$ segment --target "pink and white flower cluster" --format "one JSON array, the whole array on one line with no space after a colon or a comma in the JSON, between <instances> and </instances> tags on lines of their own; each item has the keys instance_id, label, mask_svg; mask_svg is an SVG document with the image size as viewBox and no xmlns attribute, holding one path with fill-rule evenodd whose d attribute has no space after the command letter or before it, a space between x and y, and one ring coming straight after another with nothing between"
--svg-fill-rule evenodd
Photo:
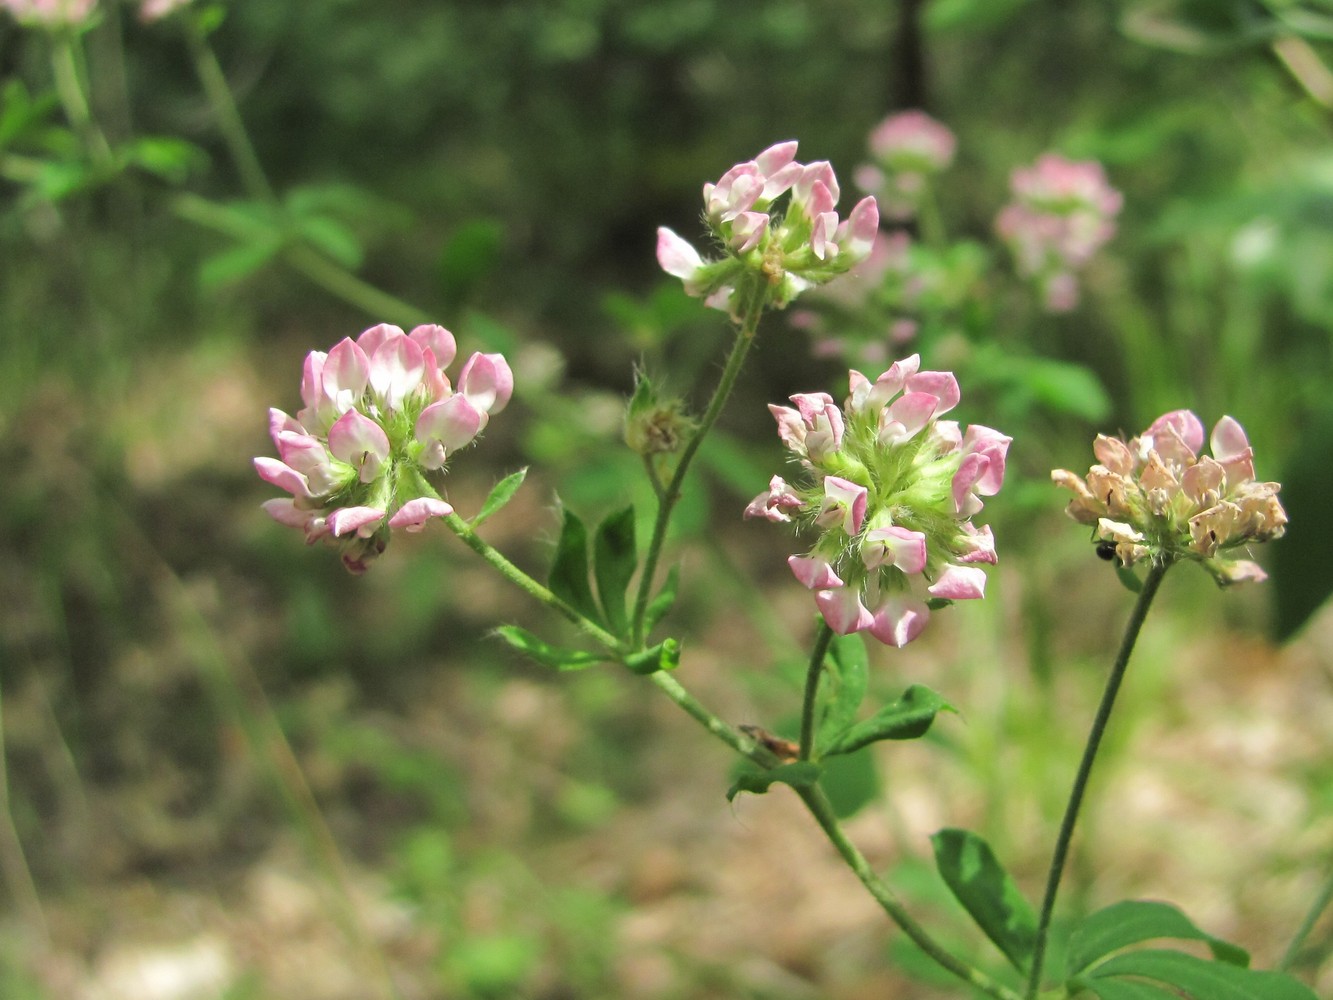
<instances>
[{"instance_id":1,"label":"pink and white flower cluster","mask_svg":"<svg viewBox=\"0 0 1333 1000\"><path fill-rule=\"evenodd\" d=\"M191 0L141 0L139 16L143 22L150 23L163 19L191 2Z\"/></svg>"},{"instance_id":2,"label":"pink and white flower cluster","mask_svg":"<svg viewBox=\"0 0 1333 1000\"><path fill-rule=\"evenodd\" d=\"M665 226L658 229L657 258L664 271L682 280L689 295L704 297L708 305L739 316L746 295L761 292L766 303L781 308L802 292L844 273L869 254L878 226L878 211L874 197L863 198L842 221L835 210L841 190L831 165L823 160L805 165L796 161L797 141L787 141L770 146L753 160L732 166L717 182L704 184L705 220L725 255L719 259L705 259L690 243ZM787 206L779 211L778 202L785 197Z\"/></svg>"},{"instance_id":3,"label":"pink and white flower cluster","mask_svg":"<svg viewBox=\"0 0 1333 1000\"><path fill-rule=\"evenodd\" d=\"M1267 574L1255 563L1235 556L1245 546L1282 537L1288 518L1277 496L1281 484L1256 481L1252 449L1240 423L1225 415L1215 425L1208 440L1212 456L1202 454L1205 427L1191 411L1177 409L1158 418L1144 433L1128 441L1099 434L1093 445L1097 461L1084 478L1064 469L1052 471L1052 481L1076 494L1066 510L1077 522L1094 525L1100 550L1127 567L1145 558L1163 564L1185 559L1200 562L1220 584L1264 580Z\"/></svg>"},{"instance_id":4,"label":"pink and white flower cluster","mask_svg":"<svg viewBox=\"0 0 1333 1000\"><path fill-rule=\"evenodd\" d=\"M253 462L261 478L287 491L291 497L267 501L263 507L277 522L302 529L309 543L324 538L340 544L344 565L354 573L365 572L371 560L385 549L391 529L420 530L429 519L449 515L453 509L430 483L454 453L471 443L508 401L513 389L512 371L502 355L474 353L462 367L455 387L443 372L457 354L454 336L442 326L422 325L407 333L398 327L382 323L337 344L328 352L312 351L305 360L301 390L304 406L294 418L278 409L270 409L270 431L280 458L258 457Z\"/></svg>"},{"instance_id":5,"label":"pink and white flower cluster","mask_svg":"<svg viewBox=\"0 0 1333 1000\"><path fill-rule=\"evenodd\" d=\"M62 27L75 26L87 21L96 5L96 0L0 0L0 8L7 10L19 21L24 24L49 27Z\"/></svg>"},{"instance_id":6,"label":"pink and white flower cluster","mask_svg":"<svg viewBox=\"0 0 1333 1000\"><path fill-rule=\"evenodd\" d=\"M888 645L901 647L918 636L927 623L931 607L984 596L986 576L981 566L997 560L990 526L978 528L971 519L1002 486L1010 437L990 428L939 419L957 405L961 395L953 373L921 370L919 354L897 361L873 382L855 369L849 373L850 393L841 407L825 392L792 395L793 407L771 406L781 440L798 462L808 483L794 487L778 475L746 509L744 515L813 528L820 534L810 551L787 561L798 580L810 590L827 625L840 635L864 630Z\"/></svg>"},{"instance_id":7,"label":"pink and white flower cluster","mask_svg":"<svg viewBox=\"0 0 1333 1000\"><path fill-rule=\"evenodd\" d=\"M920 110L910 110L888 116L869 135L869 148L874 162L858 168L855 175L856 184L863 190L875 195L885 216L898 221L905 221L915 217L930 179L951 165L956 149L956 137L946 126Z\"/></svg>"},{"instance_id":8,"label":"pink and white flower cluster","mask_svg":"<svg viewBox=\"0 0 1333 1000\"><path fill-rule=\"evenodd\" d=\"M1092 161L1074 162L1052 153L1043 154L1033 166L1016 169L1011 177L1011 190L1015 200L1003 208L996 219L996 231L1014 255L1019 273L1036 281L1048 311L1067 312L1077 305L1079 292L1076 274L1115 233L1114 219L1122 205L1122 195L1108 184L1102 165Z\"/></svg>"}]
</instances>

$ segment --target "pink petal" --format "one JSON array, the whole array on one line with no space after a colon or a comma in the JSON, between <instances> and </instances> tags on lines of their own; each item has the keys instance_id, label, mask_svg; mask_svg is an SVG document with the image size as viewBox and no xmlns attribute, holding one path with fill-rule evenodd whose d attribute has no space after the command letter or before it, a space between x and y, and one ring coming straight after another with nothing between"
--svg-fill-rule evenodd
<instances>
[{"instance_id":1,"label":"pink petal","mask_svg":"<svg viewBox=\"0 0 1333 1000\"><path fill-rule=\"evenodd\" d=\"M409 338L425 350L431 350L436 366L441 369L446 368L453 360L456 355L456 342L452 333L442 326L431 324L425 324L416 327L408 334Z\"/></svg>"},{"instance_id":2,"label":"pink petal","mask_svg":"<svg viewBox=\"0 0 1333 1000\"><path fill-rule=\"evenodd\" d=\"M336 537L341 537L355 532L362 537L369 537L385 516L385 511L377 508L365 507L339 508L328 515L327 522L331 533Z\"/></svg>"},{"instance_id":3,"label":"pink petal","mask_svg":"<svg viewBox=\"0 0 1333 1000\"><path fill-rule=\"evenodd\" d=\"M378 349L385 343L397 338L405 336L404 331L396 325L386 323L382 323L365 330L356 338L356 342L368 358L373 356Z\"/></svg>"},{"instance_id":4,"label":"pink petal","mask_svg":"<svg viewBox=\"0 0 1333 1000\"><path fill-rule=\"evenodd\" d=\"M763 175L768 176L791 163L794 159L798 149L798 140L789 140L774 144L756 156L754 162L758 169Z\"/></svg>"},{"instance_id":5,"label":"pink petal","mask_svg":"<svg viewBox=\"0 0 1333 1000\"><path fill-rule=\"evenodd\" d=\"M279 460L267 457L256 457L253 461L254 467L262 479L300 498L311 498L306 478L298 472Z\"/></svg>"},{"instance_id":6,"label":"pink petal","mask_svg":"<svg viewBox=\"0 0 1333 1000\"><path fill-rule=\"evenodd\" d=\"M513 389L513 374L503 355L498 353L484 354L475 352L465 364L458 377L458 390L480 411L488 414L502 412L511 397Z\"/></svg>"},{"instance_id":7,"label":"pink petal","mask_svg":"<svg viewBox=\"0 0 1333 1000\"><path fill-rule=\"evenodd\" d=\"M427 497L422 497L407 502L400 507L388 521L388 525L391 529L402 528L410 532L420 531L431 518L446 516L454 511L448 503L438 499Z\"/></svg>"},{"instance_id":8,"label":"pink petal","mask_svg":"<svg viewBox=\"0 0 1333 1000\"><path fill-rule=\"evenodd\" d=\"M840 587L844 585L843 581L837 576L828 560L818 556L793 556L788 557L788 564L796 578L808 589L815 590Z\"/></svg>"},{"instance_id":9,"label":"pink petal","mask_svg":"<svg viewBox=\"0 0 1333 1000\"><path fill-rule=\"evenodd\" d=\"M925 603L907 594L893 594L884 599L872 616L872 621L868 629L875 638L889 646L902 648L921 634L929 620L929 611Z\"/></svg>"},{"instance_id":10,"label":"pink petal","mask_svg":"<svg viewBox=\"0 0 1333 1000\"><path fill-rule=\"evenodd\" d=\"M1006 464L1007 450L1013 439L997 430L981 425L974 424L969 426L961 444L964 452L984 455L988 460L986 468L974 485L975 493L986 496L994 496L1003 485Z\"/></svg>"},{"instance_id":11,"label":"pink petal","mask_svg":"<svg viewBox=\"0 0 1333 1000\"><path fill-rule=\"evenodd\" d=\"M856 204L848 218L842 241L844 250L858 260L868 257L872 250L878 233L879 219L878 205L874 197L868 196Z\"/></svg>"},{"instance_id":12,"label":"pink petal","mask_svg":"<svg viewBox=\"0 0 1333 1000\"><path fill-rule=\"evenodd\" d=\"M396 335L391 332L370 356L369 382L372 389L383 401L388 411L395 412L401 410L405 399L421 386L425 371L425 357L422 347L395 327Z\"/></svg>"},{"instance_id":13,"label":"pink petal","mask_svg":"<svg viewBox=\"0 0 1333 1000\"><path fill-rule=\"evenodd\" d=\"M737 253L743 254L757 246L767 232L771 220L768 214L756 212L743 212L732 223L732 235L729 242L733 250Z\"/></svg>"},{"instance_id":14,"label":"pink petal","mask_svg":"<svg viewBox=\"0 0 1333 1000\"><path fill-rule=\"evenodd\" d=\"M484 414L473 405L464 394L459 393L432 404L423 411L416 424L415 436L423 443L439 442L447 452L452 452L464 446L474 439L484 425Z\"/></svg>"},{"instance_id":15,"label":"pink petal","mask_svg":"<svg viewBox=\"0 0 1333 1000\"><path fill-rule=\"evenodd\" d=\"M364 393L368 380L370 364L365 352L349 338L345 338L328 353L321 374L321 386L324 396L333 403L336 412L340 414L351 408Z\"/></svg>"},{"instance_id":16,"label":"pink petal","mask_svg":"<svg viewBox=\"0 0 1333 1000\"><path fill-rule=\"evenodd\" d=\"M985 525L979 530L970 522L964 522L961 526L964 536L958 547L965 552L959 557L959 561L966 564L973 563L982 563L995 564L997 559L993 534L990 525Z\"/></svg>"},{"instance_id":17,"label":"pink petal","mask_svg":"<svg viewBox=\"0 0 1333 1000\"><path fill-rule=\"evenodd\" d=\"M1220 462L1243 455L1250 447L1245 431L1235 419L1229 416L1223 416L1214 427L1211 435L1210 446L1213 457Z\"/></svg>"},{"instance_id":18,"label":"pink petal","mask_svg":"<svg viewBox=\"0 0 1333 1000\"><path fill-rule=\"evenodd\" d=\"M960 399L960 392L955 376L950 372L926 371L914 374L906 380L906 388L909 393L924 392L934 395L939 401L935 411L935 416L941 416L955 407Z\"/></svg>"},{"instance_id":19,"label":"pink petal","mask_svg":"<svg viewBox=\"0 0 1333 1000\"><path fill-rule=\"evenodd\" d=\"M269 409L269 429L270 435L276 446L279 442L279 436L286 431L305 435L306 430L298 421L281 410L274 408Z\"/></svg>"},{"instance_id":20,"label":"pink petal","mask_svg":"<svg viewBox=\"0 0 1333 1000\"><path fill-rule=\"evenodd\" d=\"M866 567L872 569L884 565L894 566L906 575L920 574L924 569L927 561L926 535L922 532L914 531L898 526L873 529L866 534L861 546L861 556Z\"/></svg>"},{"instance_id":21,"label":"pink petal","mask_svg":"<svg viewBox=\"0 0 1333 1000\"><path fill-rule=\"evenodd\" d=\"M879 441L885 445L896 445L911 439L929 422L940 400L934 394L926 392L910 392L896 399L882 414L879 432Z\"/></svg>"},{"instance_id":22,"label":"pink petal","mask_svg":"<svg viewBox=\"0 0 1333 1000\"><path fill-rule=\"evenodd\" d=\"M981 568L966 566L947 565L931 587L927 591L931 596L951 600L979 599L984 597L986 574Z\"/></svg>"},{"instance_id":23,"label":"pink petal","mask_svg":"<svg viewBox=\"0 0 1333 1000\"><path fill-rule=\"evenodd\" d=\"M657 257L659 264L666 273L688 282L696 277L698 272L703 265L703 261L696 249L688 242L666 227L658 228Z\"/></svg>"},{"instance_id":24,"label":"pink petal","mask_svg":"<svg viewBox=\"0 0 1333 1000\"><path fill-rule=\"evenodd\" d=\"M329 450L335 457L358 470L361 483L369 483L378 478L390 453L390 442L384 430L379 424L355 410L349 410L331 426L328 434Z\"/></svg>"},{"instance_id":25,"label":"pink petal","mask_svg":"<svg viewBox=\"0 0 1333 1000\"><path fill-rule=\"evenodd\" d=\"M858 591L845 587L821 590L815 593L815 602L826 622L833 631L840 635L847 635L868 628L873 620L871 613L862 605Z\"/></svg>"},{"instance_id":26,"label":"pink petal","mask_svg":"<svg viewBox=\"0 0 1333 1000\"><path fill-rule=\"evenodd\" d=\"M868 497L868 490L859 484L834 476L826 476L824 480L825 498L823 509L816 519L817 523L828 527L837 525L850 537L859 533L864 519Z\"/></svg>"}]
</instances>

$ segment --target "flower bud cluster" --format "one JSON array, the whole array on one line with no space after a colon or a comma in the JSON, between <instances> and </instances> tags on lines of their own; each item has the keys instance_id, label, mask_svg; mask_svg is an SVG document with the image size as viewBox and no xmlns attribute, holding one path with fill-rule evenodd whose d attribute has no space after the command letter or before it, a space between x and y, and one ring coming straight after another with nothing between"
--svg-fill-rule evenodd
<instances>
[{"instance_id":1,"label":"flower bud cluster","mask_svg":"<svg viewBox=\"0 0 1333 1000\"><path fill-rule=\"evenodd\" d=\"M278 522L302 529L309 543L324 538L339 543L344 566L360 574L386 546L391 529L420 530L429 519L450 514L453 509L428 482L455 452L472 442L485 427L491 414L501 412L513 392L512 372L502 355L474 353L459 372L456 388L443 372L457 354L453 335L441 326L423 325L406 334L396 326L381 324L340 342L328 352L311 352L305 360L301 391L304 406L294 418L277 409L270 410L270 431L280 458L257 457L253 462L262 479L287 491L292 497L267 501L263 507Z\"/></svg>"},{"instance_id":2,"label":"flower bud cluster","mask_svg":"<svg viewBox=\"0 0 1333 1000\"><path fill-rule=\"evenodd\" d=\"M90 17L96 4L96 0L0 0L0 7L6 10L21 23L48 27L75 26L83 23Z\"/></svg>"},{"instance_id":3,"label":"flower bud cluster","mask_svg":"<svg viewBox=\"0 0 1333 1000\"><path fill-rule=\"evenodd\" d=\"M802 292L844 273L869 254L879 224L878 210L873 196L860 200L846 220L840 220L835 209L839 196L839 184L829 163L823 161L807 164L796 162L797 141L774 144L751 161L735 165L716 182L704 184L705 222L724 255L718 259L706 259L687 241L665 226L658 230L657 258L664 271L682 280L688 294L704 298L710 307L724 309L737 318L743 309L741 289L763 288L766 303L780 309ZM777 207L785 197L785 209Z\"/></svg>"},{"instance_id":4,"label":"flower bud cluster","mask_svg":"<svg viewBox=\"0 0 1333 1000\"><path fill-rule=\"evenodd\" d=\"M809 552L788 559L794 575L810 590L825 621L839 635L865 630L884 643L900 648L918 636L928 621L930 607L984 596L986 575L980 566L997 560L990 526L978 528L970 520L1002 485L1010 437L990 428L939 419L960 401L959 387L951 372L919 371L920 357L916 354L895 363L873 382L857 371L850 371L850 394L840 408L826 392L792 395L794 407L770 406L781 438L810 481L797 487L774 475L767 490L748 505L744 516L794 523L819 533Z\"/></svg>"},{"instance_id":5,"label":"flower bud cluster","mask_svg":"<svg viewBox=\"0 0 1333 1000\"><path fill-rule=\"evenodd\" d=\"M1014 200L1003 208L996 219L996 231L1013 252L1019 273L1036 281L1047 309L1052 312L1067 312L1076 306L1079 295L1076 274L1115 233L1114 221L1122 205L1122 195L1110 186L1101 165L1093 161L1075 162L1051 153L1042 155L1033 166L1015 170L1010 179Z\"/></svg>"},{"instance_id":6,"label":"flower bud cluster","mask_svg":"<svg viewBox=\"0 0 1333 1000\"><path fill-rule=\"evenodd\" d=\"M918 109L890 115L871 132L868 144L874 162L857 168L854 180L861 189L875 195L885 217L905 222L915 216L930 179L951 165L956 149L956 137L946 126Z\"/></svg>"},{"instance_id":7,"label":"flower bud cluster","mask_svg":"<svg viewBox=\"0 0 1333 1000\"><path fill-rule=\"evenodd\" d=\"M1246 545L1280 538L1288 519L1278 498L1279 483L1256 481L1252 450L1241 424L1224 415L1213 428L1209 443L1212 455L1201 455L1205 428L1194 413L1181 409L1159 417L1144 433L1128 441L1099 434L1093 446L1098 461L1084 478L1061 468L1052 472L1052 481L1076 494L1066 510L1077 522L1094 525L1099 549L1128 567L1145 558L1162 565L1185 559L1200 562L1221 585L1266 579L1264 571L1254 562L1236 557L1236 551Z\"/></svg>"}]
</instances>

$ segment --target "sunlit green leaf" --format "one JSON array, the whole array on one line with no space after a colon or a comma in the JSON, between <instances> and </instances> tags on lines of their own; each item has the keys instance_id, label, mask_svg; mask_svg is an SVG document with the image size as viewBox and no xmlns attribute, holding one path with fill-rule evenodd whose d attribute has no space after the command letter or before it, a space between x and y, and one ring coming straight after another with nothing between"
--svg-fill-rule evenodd
<instances>
[{"instance_id":1,"label":"sunlit green leaf","mask_svg":"<svg viewBox=\"0 0 1333 1000\"><path fill-rule=\"evenodd\" d=\"M928 731L937 714L943 711L954 711L953 707L934 691L921 685L911 685L900 699L885 706L868 719L850 726L837 735L830 738L830 742L823 752L823 756L851 753L871 743L883 740L902 740L919 738Z\"/></svg>"},{"instance_id":2,"label":"sunlit green leaf","mask_svg":"<svg viewBox=\"0 0 1333 1000\"><path fill-rule=\"evenodd\" d=\"M211 255L200 265L197 279L202 290L211 292L250 276L269 264L281 250L281 243L276 240L262 240L251 243L243 243Z\"/></svg>"},{"instance_id":3,"label":"sunlit green leaf","mask_svg":"<svg viewBox=\"0 0 1333 1000\"><path fill-rule=\"evenodd\" d=\"M973 833L959 829L944 829L932 836L937 867L949 888L981 929L1017 969L1024 971L1028 966L1036 939L1036 915L984 839Z\"/></svg>"},{"instance_id":4,"label":"sunlit green leaf","mask_svg":"<svg viewBox=\"0 0 1333 1000\"><path fill-rule=\"evenodd\" d=\"M308 215L298 217L294 220L297 231L305 242L348 269L360 267L364 254L359 238L345 224L328 216Z\"/></svg>"},{"instance_id":5,"label":"sunlit green leaf","mask_svg":"<svg viewBox=\"0 0 1333 1000\"><path fill-rule=\"evenodd\" d=\"M1071 976L1081 972L1097 960L1130 945L1161 938L1199 941L1208 944L1216 959L1242 966L1248 965L1249 955L1242 949L1207 934L1194 925L1183 912L1171 904L1155 901L1122 901L1093 913L1075 927L1069 942L1068 971Z\"/></svg>"},{"instance_id":6,"label":"sunlit green leaf","mask_svg":"<svg viewBox=\"0 0 1333 1000\"><path fill-rule=\"evenodd\" d=\"M502 509L512 498L525 480L528 469L525 467L509 475L504 478L492 488L478 513L471 521L471 526L475 528Z\"/></svg>"},{"instance_id":7,"label":"sunlit green leaf","mask_svg":"<svg viewBox=\"0 0 1333 1000\"><path fill-rule=\"evenodd\" d=\"M836 636L832 641L820 689L822 700L822 715L817 732L816 745L821 748L852 725L867 688L869 662L864 643L860 635L853 633L846 636Z\"/></svg>"},{"instance_id":8,"label":"sunlit green leaf","mask_svg":"<svg viewBox=\"0 0 1333 1000\"><path fill-rule=\"evenodd\" d=\"M878 766L874 755L870 753L858 753L830 757L821 761L823 772L820 783L825 792L836 815L841 819L848 818L879 798L882 790L882 783Z\"/></svg>"}]
</instances>

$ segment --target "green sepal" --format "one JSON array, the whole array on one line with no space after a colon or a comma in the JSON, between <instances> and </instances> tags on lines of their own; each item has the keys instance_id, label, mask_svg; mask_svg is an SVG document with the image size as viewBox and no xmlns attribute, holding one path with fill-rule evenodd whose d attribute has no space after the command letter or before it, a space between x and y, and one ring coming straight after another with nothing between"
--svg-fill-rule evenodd
<instances>
[{"instance_id":1,"label":"green sepal","mask_svg":"<svg viewBox=\"0 0 1333 1000\"><path fill-rule=\"evenodd\" d=\"M1068 944L1067 975L1072 976L1082 972L1098 960L1130 945L1162 938L1197 941L1207 944L1216 960L1242 967L1249 965L1249 955L1244 949L1209 935L1195 926L1180 909L1168 903L1156 901L1122 901L1104 908L1086 917L1073 930Z\"/></svg>"},{"instance_id":2,"label":"green sepal","mask_svg":"<svg viewBox=\"0 0 1333 1000\"><path fill-rule=\"evenodd\" d=\"M834 636L825 665L826 674L821 689L823 695L822 714L817 731L816 746L822 748L853 725L856 713L867 691L869 662L864 642L859 634L854 633L844 636Z\"/></svg>"},{"instance_id":3,"label":"green sepal","mask_svg":"<svg viewBox=\"0 0 1333 1000\"><path fill-rule=\"evenodd\" d=\"M1030 962L1037 935L1037 922L1034 912L984 839L966 830L944 829L931 836L937 868L953 894L984 933L1020 972L1025 972Z\"/></svg>"},{"instance_id":4,"label":"green sepal","mask_svg":"<svg viewBox=\"0 0 1333 1000\"><path fill-rule=\"evenodd\" d=\"M674 566L669 569L665 582L655 597L649 603L644 614L644 628L645 634L649 634L671 609L674 605L677 597L679 582L679 566Z\"/></svg>"},{"instance_id":5,"label":"green sepal","mask_svg":"<svg viewBox=\"0 0 1333 1000\"><path fill-rule=\"evenodd\" d=\"M574 650L549 644L518 626L505 625L494 628L494 633L516 649L542 664L563 671L581 670L608 660L603 655L580 650Z\"/></svg>"},{"instance_id":6,"label":"green sepal","mask_svg":"<svg viewBox=\"0 0 1333 1000\"><path fill-rule=\"evenodd\" d=\"M626 591L637 567L634 508L630 506L609 515L598 526L594 541L594 570L600 602L612 632L622 638L628 636L628 618L626 610Z\"/></svg>"},{"instance_id":7,"label":"green sepal","mask_svg":"<svg viewBox=\"0 0 1333 1000\"><path fill-rule=\"evenodd\" d=\"M1075 980L1074 984L1097 992L1097 987L1105 982L1124 982L1118 977L1131 977L1131 981L1148 980L1166 985L1194 1000L1317 1000L1316 995L1305 985L1282 973L1249 969L1223 962L1212 961L1181 952L1164 949L1141 949L1114 956L1096 967L1089 975Z\"/></svg>"},{"instance_id":8,"label":"green sepal","mask_svg":"<svg viewBox=\"0 0 1333 1000\"><path fill-rule=\"evenodd\" d=\"M667 638L653 647L631 655L624 661L629 670L637 674L648 675L661 671L672 671L678 667L680 659L680 643L672 638Z\"/></svg>"},{"instance_id":9,"label":"green sepal","mask_svg":"<svg viewBox=\"0 0 1333 1000\"><path fill-rule=\"evenodd\" d=\"M819 765L809 761L796 761L765 770L747 770L738 774L734 783L727 792L727 800L732 802L738 793L765 794L774 783L786 784L796 788L806 788L814 786L820 777L821 769Z\"/></svg>"},{"instance_id":10,"label":"green sepal","mask_svg":"<svg viewBox=\"0 0 1333 1000\"><path fill-rule=\"evenodd\" d=\"M551 591L587 619L600 625L604 623L593 597L589 578L588 543L587 531L582 521L566 507L563 511L562 529L558 540L548 583Z\"/></svg>"},{"instance_id":11,"label":"green sepal","mask_svg":"<svg viewBox=\"0 0 1333 1000\"><path fill-rule=\"evenodd\" d=\"M911 685L900 699L882 708L870 718L850 726L834 737L823 751L823 756L850 753L877 741L916 739L926 734L938 713L957 711L936 692L922 685Z\"/></svg>"},{"instance_id":12,"label":"green sepal","mask_svg":"<svg viewBox=\"0 0 1333 1000\"><path fill-rule=\"evenodd\" d=\"M505 477L492 488L478 513L470 522L470 526L475 528L501 510L510 501L524 481L529 468L525 467Z\"/></svg>"}]
</instances>

